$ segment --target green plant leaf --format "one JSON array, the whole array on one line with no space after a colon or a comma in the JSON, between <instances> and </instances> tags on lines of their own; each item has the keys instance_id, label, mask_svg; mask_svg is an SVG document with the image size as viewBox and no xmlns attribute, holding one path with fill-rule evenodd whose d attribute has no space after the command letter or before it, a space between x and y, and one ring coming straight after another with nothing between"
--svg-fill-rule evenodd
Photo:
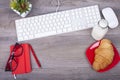
<instances>
[{"instance_id":1,"label":"green plant leaf","mask_svg":"<svg viewBox=\"0 0 120 80\"><path fill-rule=\"evenodd\" d=\"M10 4L10 8L11 7L18 11L22 14L24 12L29 11L29 2L26 0L11 0Z\"/></svg>"}]
</instances>

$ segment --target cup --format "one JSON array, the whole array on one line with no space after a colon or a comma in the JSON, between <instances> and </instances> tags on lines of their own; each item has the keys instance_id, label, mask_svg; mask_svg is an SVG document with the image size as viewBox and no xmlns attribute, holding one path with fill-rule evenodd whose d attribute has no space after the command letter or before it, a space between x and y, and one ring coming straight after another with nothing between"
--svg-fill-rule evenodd
<instances>
[{"instance_id":1,"label":"cup","mask_svg":"<svg viewBox=\"0 0 120 80\"><path fill-rule=\"evenodd\" d=\"M93 26L92 34L91 32L92 37L96 40L100 40L104 37L108 30L108 23L105 19L101 19L98 23L98 25L94 27Z\"/></svg>"}]
</instances>

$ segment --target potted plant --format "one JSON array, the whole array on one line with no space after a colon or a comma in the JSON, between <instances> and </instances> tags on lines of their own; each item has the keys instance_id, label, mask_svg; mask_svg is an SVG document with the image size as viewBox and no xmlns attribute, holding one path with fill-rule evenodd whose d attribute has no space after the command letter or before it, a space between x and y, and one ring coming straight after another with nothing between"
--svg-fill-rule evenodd
<instances>
[{"instance_id":1,"label":"potted plant","mask_svg":"<svg viewBox=\"0 0 120 80\"><path fill-rule=\"evenodd\" d=\"M32 6L33 5L29 3L28 0L11 0L10 3L10 8L15 12L22 17L26 17L31 10Z\"/></svg>"}]
</instances>

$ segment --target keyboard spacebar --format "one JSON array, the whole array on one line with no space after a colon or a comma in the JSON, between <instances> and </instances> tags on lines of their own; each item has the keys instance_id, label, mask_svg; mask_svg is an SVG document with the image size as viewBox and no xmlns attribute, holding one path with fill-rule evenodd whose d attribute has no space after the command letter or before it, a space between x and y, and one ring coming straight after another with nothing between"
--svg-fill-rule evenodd
<instances>
[{"instance_id":1,"label":"keyboard spacebar","mask_svg":"<svg viewBox=\"0 0 120 80\"><path fill-rule=\"evenodd\" d=\"M56 31L49 31L51 32L47 32L39 33L35 34L35 38L42 37L50 36L51 35L55 35L56 33Z\"/></svg>"}]
</instances>

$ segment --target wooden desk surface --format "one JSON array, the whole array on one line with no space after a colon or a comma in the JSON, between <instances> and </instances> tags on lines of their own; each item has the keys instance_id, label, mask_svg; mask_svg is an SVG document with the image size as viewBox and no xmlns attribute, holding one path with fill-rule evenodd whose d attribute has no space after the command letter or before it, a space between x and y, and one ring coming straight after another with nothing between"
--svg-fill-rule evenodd
<instances>
[{"instance_id":1,"label":"wooden desk surface","mask_svg":"<svg viewBox=\"0 0 120 80\"><path fill-rule=\"evenodd\" d=\"M21 75L18 76L18 80L120 80L120 63L111 70L108 71L103 73L98 73L91 69L91 68L86 58L85 51L87 47L95 41L91 36L90 34L92 29L87 29L89 30L84 30L70 33L53 36L49 37L34 39L35 40L26 41L24 42L30 43L33 47L42 65L42 69L38 69L36 64L33 58L32 57L33 71L32 73ZM13 78L10 73L4 72L4 68L9 55L9 46L17 41L16 31L15 26L15 20L21 18L15 13L11 10L9 8L9 0L1 0L0 3L0 80L13 80ZM120 0L60 0L60 7L59 11L87 6L98 4L100 8L100 10L106 7L112 7L117 15L119 20L120 20ZM57 5L57 0L30 0L33 5L33 8L31 12L28 16L28 17L32 16L45 14L48 13L55 12ZM120 53L120 24L119 27L118 27L114 29L110 29L105 37L106 38L111 39L114 44Z\"/></svg>"}]
</instances>

